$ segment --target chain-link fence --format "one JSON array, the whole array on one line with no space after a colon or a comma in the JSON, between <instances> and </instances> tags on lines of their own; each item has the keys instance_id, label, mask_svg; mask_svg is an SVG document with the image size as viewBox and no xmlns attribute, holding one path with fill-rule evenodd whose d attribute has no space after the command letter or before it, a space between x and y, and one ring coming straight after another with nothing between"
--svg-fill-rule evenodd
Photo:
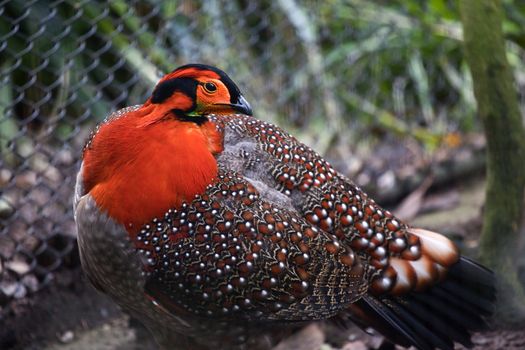
<instances>
[{"instance_id":1,"label":"chain-link fence","mask_svg":"<svg viewBox=\"0 0 525 350\"><path fill-rule=\"evenodd\" d=\"M74 0L42 1L0 0L0 316L14 298L22 298L48 284L60 268L78 266L71 199L81 148L91 127L117 108L143 102L151 91L159 75L189 62L203 62L221 67L237 82L260 117L292 128L322 152L334 146L352 150L365 136L385 134L410 135L430 149L442 140L443 135L454 131L466 132L476 127L470 78L461 53L461 29L454 1L375 1L353 0L316 1L285 0L269 1L120 1ZM508 14L509 53L520 86L524 86L523 43L511 35L525 27L522 8L505 1Z\"/></svg>"}]
</instances>

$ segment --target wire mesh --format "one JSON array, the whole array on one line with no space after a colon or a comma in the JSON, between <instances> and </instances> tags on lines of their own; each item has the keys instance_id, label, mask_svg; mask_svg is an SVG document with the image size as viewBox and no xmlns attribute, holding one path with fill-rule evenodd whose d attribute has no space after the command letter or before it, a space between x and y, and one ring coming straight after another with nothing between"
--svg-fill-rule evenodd
<instances>
[{"instance_id":1,"label":"wire mesh","mask_svg":"<svg viewBox=\"0 0 525 350\"><path fill-rule=\"evenodd\" d=\"M473 128L475 107L468 72L463 63L460 44L461 28L452 2L395 2L349 0L321 1L280 0L276 1L122 1L74 0L40 1L0 0L0 313L13 299L22 298L50 283L58 269L78 266L71 198L82 145L94 124L116 109L143 102L151 91L159 75L189 62L203 62L221 67L238 83L260 118L286 125L309 137L320 152L339 144L350 148L367 134L382 129L403 135L412 134L418 141L432 145L445 133ZM522 48L514 46L514 54L523 58ZM442 8L431 8L436 3L444 4ZM342 137L340 130L352 135Z\"/></svg>"}]
</instances>

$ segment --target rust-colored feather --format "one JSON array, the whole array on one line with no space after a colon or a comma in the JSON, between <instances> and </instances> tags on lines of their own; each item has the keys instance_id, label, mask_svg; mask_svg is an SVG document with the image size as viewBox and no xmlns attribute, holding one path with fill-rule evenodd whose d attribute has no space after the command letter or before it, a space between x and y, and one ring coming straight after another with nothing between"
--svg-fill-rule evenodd
<instances>
[{"instance_id":1,"label":"rust-colored feather","mask_svg":"<svg viewBox=\"0 0 525 350\"><path fill-rule=\"evenodd\" d=\"M175 120L171 117L160 114L150 104L127 113L100 126L98 132L85 152L83 173L85 192L91 194L100 208L126 227L130 232L134 232L153 217L160 216L171 207L180 205L181 202L190 200L197 194L201 193L217 174L217 165L214 156L222 147L213 125L209 125L202 128L190 123ZM164 122L162 118L171 118Z\"/></svg>"}]
</instances>

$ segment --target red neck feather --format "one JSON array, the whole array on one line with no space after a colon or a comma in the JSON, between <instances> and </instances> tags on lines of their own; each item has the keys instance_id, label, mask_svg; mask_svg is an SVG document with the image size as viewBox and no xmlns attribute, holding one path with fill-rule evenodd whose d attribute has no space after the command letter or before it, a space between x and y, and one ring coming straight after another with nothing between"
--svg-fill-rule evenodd
<instances>
[{"instance_id":1,"label":"red neck feather","mask_svg":"<svg viewBox=\"0 0 525 350\"><path fill-rule=\"evenodd\" d=\"M217 175L217 165L214 155L222 151L222 141L213 124L208 122L200 126L194 123L178 121L172 117L163 118L163 112L155 110L155 106L147 103L139 109L107 123L101 126L90 147L84 152L84 162L83 175L85 190L91 194L99 207L113 218L125 226L129 233L136 233L142 225L156 217L160 217L170 208L177 208L185 201L192 200L195 195L202 193Z\"/></svg>"}]
</instances>

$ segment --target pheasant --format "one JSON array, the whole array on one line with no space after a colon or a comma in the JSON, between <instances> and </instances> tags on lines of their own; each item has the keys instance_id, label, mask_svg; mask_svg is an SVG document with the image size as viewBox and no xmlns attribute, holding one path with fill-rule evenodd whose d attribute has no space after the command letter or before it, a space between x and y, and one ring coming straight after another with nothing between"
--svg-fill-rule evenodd
<instances>
[{"instance_id":1,"label":"pheasant","mask_svg":"<svg viewBox=\"0 0 525 350\"><path fill-rule=\"evenodd\" d=\"M484 328L493 308L495 293L493 272L460 255L456 246L444 236L424 229L411 227L380 206L349 179L339 173L317 153L277 126L254 118L250 106L235 83L222 70L206 65L192 64L180 67L162 78L144 104L125 108L113 113L95 129L85 147L75 190L74 208L81 260L85 272L95 287L108 295L126 311L144 323L162 348L169 349L269 349L292 332L312 321L330 319L345 323L352 321L364 329L372 327L393 342L406 347L453 349L455 341L470 347L470 332Z\"/></svg>"}]
</instances>

